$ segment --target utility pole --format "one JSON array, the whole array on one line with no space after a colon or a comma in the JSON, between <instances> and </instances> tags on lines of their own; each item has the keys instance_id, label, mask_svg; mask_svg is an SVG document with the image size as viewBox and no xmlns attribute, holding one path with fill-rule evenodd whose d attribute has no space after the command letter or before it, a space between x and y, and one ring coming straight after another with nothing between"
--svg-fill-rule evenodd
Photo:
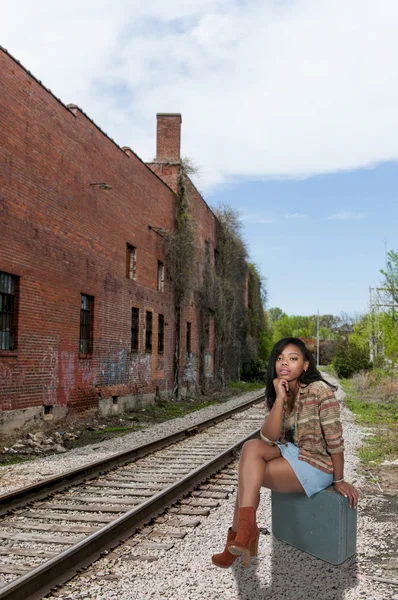
<instances>
[{"instance_id":1,"label":"utility pole","mask_svg":"<svg viewBox=\"0 0 398 600\"><path fill-rule=\"evenodd\" d=\"M319 367L319 324L320 326L319 319L319 310L318 308L317 317L317 367Z\"/></svg>"}]
</instances>

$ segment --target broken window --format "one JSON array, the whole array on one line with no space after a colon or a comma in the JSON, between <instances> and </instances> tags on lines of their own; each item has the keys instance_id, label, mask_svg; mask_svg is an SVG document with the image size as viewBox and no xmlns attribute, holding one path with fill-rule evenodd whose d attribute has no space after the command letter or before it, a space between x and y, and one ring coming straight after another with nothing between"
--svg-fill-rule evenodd
<instances>
[{"instance_id":1,"label":"broken window","mask_svg":"<svg viewBox=\"0 0 398 600\"><path fill-rule=\"evenodd\" d=\"M135 307L132 307L131 320L131 351L138 351L139 347L139 309Z\"/></svg>"},{"instance_id":2,"label":"broken window","mask_svg":"<svg viewBox=\"0 0 398 600\"><path fill-rule=\"evenodd\" d=\"M160 314L158 316L158 352L163 354L164 350L164 315Z\"/></svg>"},{"instance_id":3,"label":"broken window","mask_svg":"<svg viewBox=\"0 0 398 600\"><path fill-rule=\"evenodd\" d=\"M136 247L133 246L129 244L127 244L127 272L126 274L128 279L136 280Z\"/></svg>"},{"instance_id":4,"label":"broken window","mask_svg":"<svg viewBox=\"0 0 398 600\"><path fill-rule=\"evenodd\" d=\"M16 309L18 282L19 278L4 272L0 272L0 350L16 350Z\"/></svg>"},{"instance_id":5,"label":"broken window","mask_svg":"<svg viewBox=\"0 0 398 600\"><path fill-rule=\"evenodd\" d=\"M145 351L148 352L152 352L152 321L153 317L152 312L148 311L146 313L146 321L145 342Z\"/></svg>"},{"instance_id":6,"label":"broken window","mask_svg":"<svg viewBox=\"0 0 398 600\"><path fill-rule=\"evenodd\" d=\"M163 262L159 261L158 262L158 291L163 292L164 290L164 266Z\"/></svg>"},{"instance_id":7,"label":"broken window","mask_svg":"<svg viewBox=\"0 0 398 600\"><path fill-rule=\"evenodd\" d=\"M189 357L191 354L191 322L187 322L186 333L186 352Z\"/></svg>"},{"instance_id":8,"label":"broken window","mask_svg":"<svg viewBox=\"0 0 398 600\"><path fill-rule=\"evenodd\" d=\"M79 350L80 354L92 354L93 350L93 332L94 310L94 297L85 294L81 294L81 306L80 329L80 339Z\"/></svg>"}]
</instances>

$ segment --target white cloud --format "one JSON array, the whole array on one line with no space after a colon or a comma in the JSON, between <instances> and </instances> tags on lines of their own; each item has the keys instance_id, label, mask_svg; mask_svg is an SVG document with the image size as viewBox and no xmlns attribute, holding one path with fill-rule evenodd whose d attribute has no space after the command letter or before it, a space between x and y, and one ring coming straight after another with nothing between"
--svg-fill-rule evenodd
<instances>
[{"instance_id":1,"label":"white cloud","mask_svg":"<svg viewBox=\"0 0 398 600\"><path fill-rule=\"evenodd\" d=\"M288 213L284 216L288 219L303 219L307 217L307 215L302 213Z\"/></svg>"},{"instance_id":2,"label":"white cloud","mask_svg":"<svg viewBox=\"0 0 398 600\"><path fill-rule=\"evenodd\" d=\"M275 222L273 218L268 216L261 213L244 213L240 218L241 221L244 221L245 224L271 224Z\"/></svg>"},{"instance_id":3,"label":"white cloud","mask_svg":"<svg viewBox=\"0 0 398 600\"><path fill-rule=\"evenodd\" d=\"M201 170L200 187L205 188L237 178L304 177L319 173L358 168L398 158L398 77L396 68L398 7L396 0L383 0L381 11L378 0L245 0L176 0L167 4L160 0L145 3L138 0L70 0L67 4L45 0L3 0L0 33L1 43L65 103L77 103L103 129L121 145L130 146L147 161L153 158L155 146L155 112L181 112L183 116L183 154L192 158Z\"/></svg>"},{"instance_id":4,"label":"white cloud","mask_svg":"<svg viewBox=\"0 0 398 600\"><path fill-rule=\"evenodd\" d=\"M327 220L358 220L366 218L369 215L366 213L343 211L344 212L339 212L332 215L327 218Z\"/></svg>"}]
</instances>

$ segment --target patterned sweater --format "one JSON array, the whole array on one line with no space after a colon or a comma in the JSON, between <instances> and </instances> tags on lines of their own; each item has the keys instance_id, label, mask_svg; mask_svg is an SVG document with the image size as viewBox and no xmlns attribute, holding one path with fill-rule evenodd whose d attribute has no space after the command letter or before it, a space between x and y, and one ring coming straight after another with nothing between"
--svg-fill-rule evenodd
<instances>
[{"instance_id":1,"label":"patterned sweater","mask_svg":"<svg viewBox=\"0 0 398 600\"><path fill-rule=\"evenodd\" d=\"M321 380L307 385L300 384L300 390L294 406L295 416L295 442L299 449L298 458L329 474L333 474L332 454L343 452L344 448L342 426L340 420L340 410L339 403L330 387ZM287 414L285 409L283 420L281 440L286 429ZM276 444L263 436L260 436L271 445Z\"/></svg>"}]
</instances>

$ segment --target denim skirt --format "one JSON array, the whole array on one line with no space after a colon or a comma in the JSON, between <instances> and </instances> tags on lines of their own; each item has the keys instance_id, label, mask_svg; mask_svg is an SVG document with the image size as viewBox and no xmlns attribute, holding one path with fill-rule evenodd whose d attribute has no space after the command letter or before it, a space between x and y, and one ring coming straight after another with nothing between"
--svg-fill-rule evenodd
<instances>
[{"instance_id":1,"label":"denim skirt","mask_svg":"<svg viewBox=\"0 0 398 600\"><path fill-rule=\"evenodd\" d=\"M286 444L280 443L278 442L277 444L283 458L287 460L294 471L306 494L309 497L331 485L333 481L333 474L328 474L321 470L298 458L299 448L294 444L290 442Z\"/></svg>"}]
</instances>

